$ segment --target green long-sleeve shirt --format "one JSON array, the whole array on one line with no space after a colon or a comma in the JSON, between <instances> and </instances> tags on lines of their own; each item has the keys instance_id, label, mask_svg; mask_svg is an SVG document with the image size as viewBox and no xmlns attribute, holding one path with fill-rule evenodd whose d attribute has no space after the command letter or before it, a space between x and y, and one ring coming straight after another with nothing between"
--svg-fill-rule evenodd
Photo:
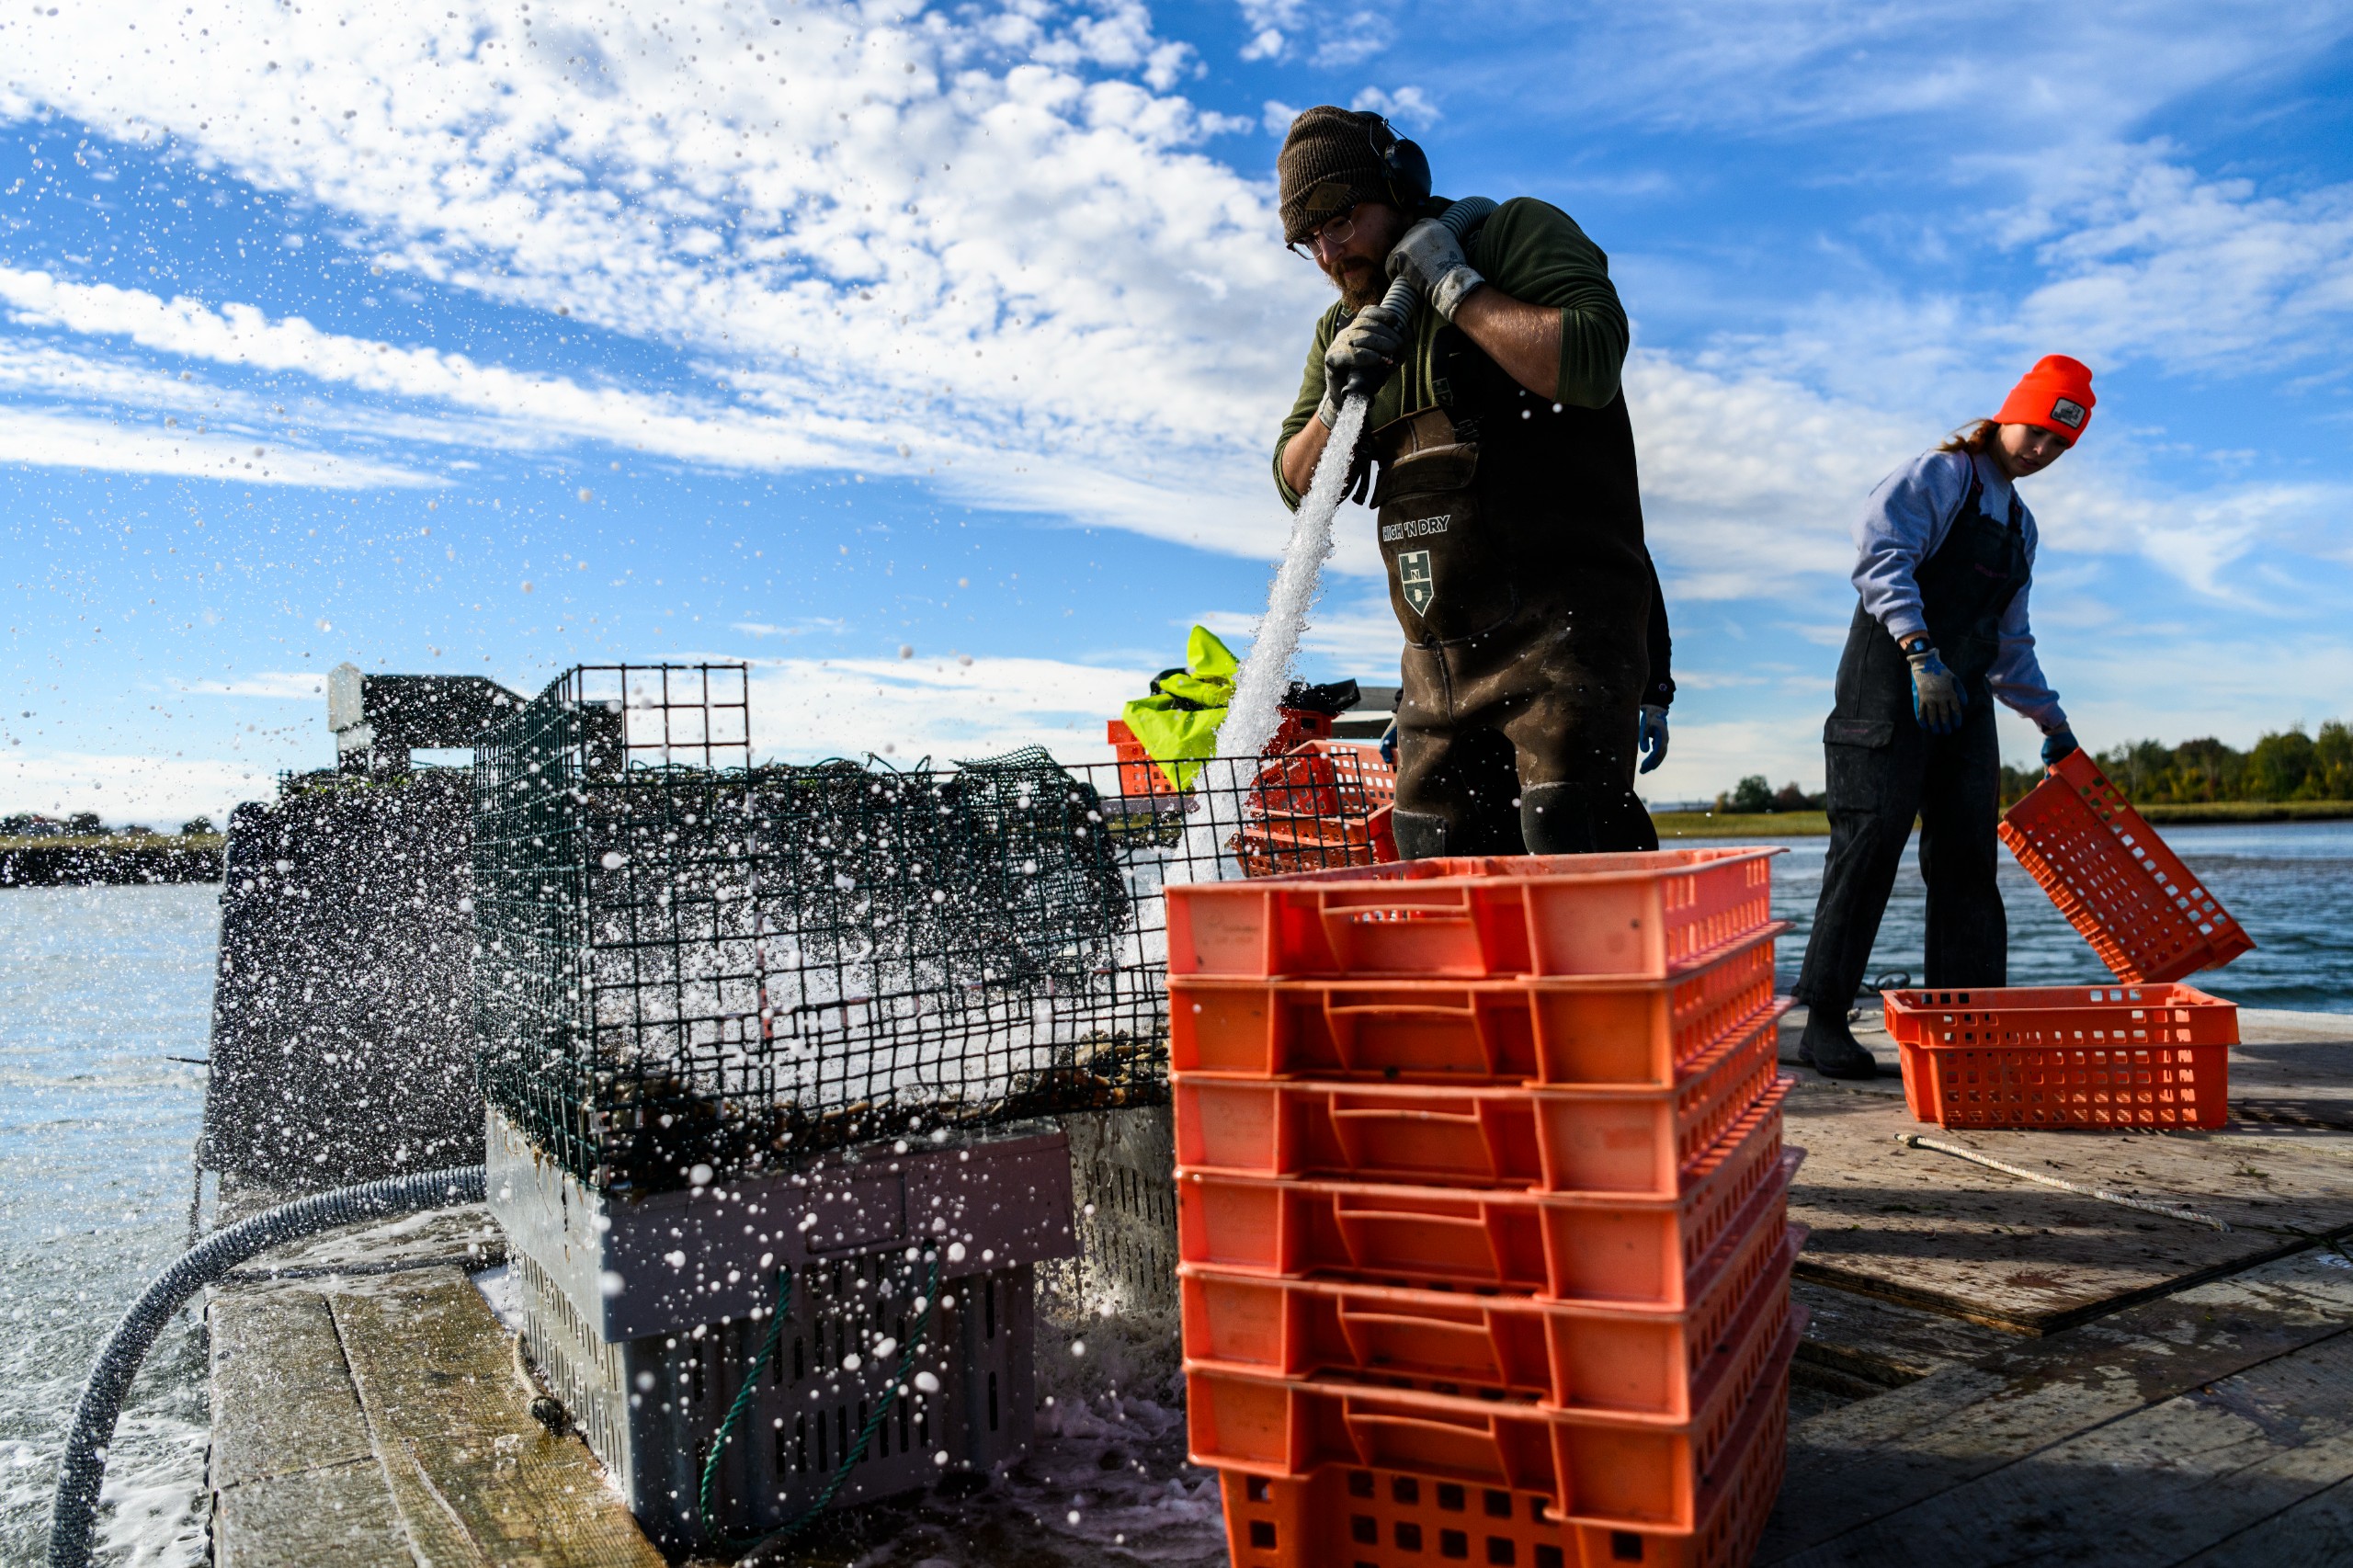
<instances>
[{"instance_id":1,"label":"green long-sleeve shirt","mask_svg":"<svg viewBox=\"0 0 2353 1568\"><path fill-rule=\"evenodd\" d=\"M1586 408L1605 408L1617 395L1630 334L1624 309L1608 277L1607 257L1566 213L1539 199L1522 198L1505 202L1483 222L1467 251L1467 259L1491 287L1516 300L1561 311L1563 334L1555 397L1561 403ZM1444 323L1426 305L1415 312L1413 341L1405 359L1374 396L1367 423L1370 429L1433 404L1431 361L1436 335ZM1295 509L1302 498L1281 476L1281 453L1290 439L1314 415L1324 393L1324 355L1347 312L1337 301L1318 320L1297 400L1282 426L1274 458L1275 483L1285 504ZM1450 203L1436 197L1424 214L1434 217Z\"/></svg>"}]
</instances>

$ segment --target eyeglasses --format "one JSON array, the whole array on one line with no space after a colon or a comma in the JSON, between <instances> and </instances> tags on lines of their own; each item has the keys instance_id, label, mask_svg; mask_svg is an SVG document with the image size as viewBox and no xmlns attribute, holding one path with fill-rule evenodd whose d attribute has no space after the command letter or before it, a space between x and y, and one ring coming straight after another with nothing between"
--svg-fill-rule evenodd
<instances>
[{"instance_id":1,"label":"eyeglasses","mask_svg":"<svg viewBox=\"0 0 2353 1568\"><path fill-rule=\"evenodd\" d=\"M1328 246L1336 251L1352 240L1356 226L1356 215L1359 208L1353 205L1348 210L1313 230L1303 242L1294 243L1289 247L1302 257L1313 260L1320 251Z\"/></svg>"}]
</instances>

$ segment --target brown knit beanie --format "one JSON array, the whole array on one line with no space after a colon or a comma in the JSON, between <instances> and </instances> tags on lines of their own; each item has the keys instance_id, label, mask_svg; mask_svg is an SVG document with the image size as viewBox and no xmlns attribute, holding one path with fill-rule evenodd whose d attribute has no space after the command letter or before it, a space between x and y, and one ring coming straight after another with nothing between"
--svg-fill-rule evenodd
<instances>
[{"instance_id":1,"label":"brown knit beanie","mask_svg":"<svg viewBox=\"0 0 2353 1568\"><path fill-rule=\"evenodd\" d=\"M1371 142L1371 129L1381 121L1377 115L1326 105L1306 109L1293 120L1278 158L1279 209L1286 244L1301 244L1324 223L1362 201L1392 199L1386 170Z\"/></svg>"}]
</instances>

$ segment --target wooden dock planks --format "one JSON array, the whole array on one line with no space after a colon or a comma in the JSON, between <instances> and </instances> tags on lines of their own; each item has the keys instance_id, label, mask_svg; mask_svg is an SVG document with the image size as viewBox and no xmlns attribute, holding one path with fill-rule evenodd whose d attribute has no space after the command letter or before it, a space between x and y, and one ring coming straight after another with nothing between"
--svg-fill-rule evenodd
<instances>
[{"instance_id":1,"label":"wooden dock planks","mask_svg":"<svg viewBox=\"0 0 2353 1568\"><path fill-rule=\"evenodd\" d=\"M2336 1138L2268 1128L2159 1134L1938 1130L1914 1121L1898 1097L1815 1082L1802 1085L1786 1104L1788 1141L1810 1152L1791 1197L1791 1219L1813 1229L1797 1267L1802 1277L2024 1334L2048 1334L2139 1301L2246 1267L2308 1244L2310 1236L2353 1234L2353 1165ZM2228 1233L2038 1185L1941 1153L1898 1144L1901 1132L1919 1133L2075 1182L2188 1206L2232 1224Z\"/></svg>"},{"instance_id":2,"label":"wooden dock planks","mask_svg":"<svg viewBox=\"0 0 2353 1568\"><path fill-rule=\"evenodd\" d=\"M210 1311L213 1433L211 1480L216 1509L216 1562L220 1568L302 1568L324 1561L367 1568L412 1568L415 1561L389 1496L325 1299L313 1292L280 1288L224 1292Z\"/></svg>"},{"instance_id":3,"label":"wooden dock planks","mask_svg":"<svg viewBox=\"0 0 2353 1568\"><path fill-rule=\"evenodd\" d=\"M1927 1568L2063 1562L2216 1568L2353 1564L2353 1249L2316 1239L2353 1229L2353 1024L2327 1016L2246 1014L2232 1062L2232 1127L2219 1133L1969 1132L1923 1128L1904 1113L1898 1079L1836 1086L1813 1077L1790 1104L1789 1140L1809 1148L1791 1216L1813 1227L1797 1290L1817 1307L1806 1360L1859 1399L1793 1426L1789 1478L1756 1562L1843 1568L1895 1562ZM2041 1187L1946 1155L1897 1146L1894 1133L1914 1131L2035 1170L2198 1209L2236 1227L2228 1234ZM2003 1330L1973 1355L1965 1325L1938 1329L1925 1311Z\"/></svg>"},{"instance_id":4,"label":"wooden dock planks","mask_svg":"<svg viewBox=\"0 0 2353 1568\"><path fill-rule=\"evenodd\" d=\"M2313 1250L1935 1374L1908 1387L1831 1412L1792 1428L1790 1474L1758 1563L1976 1565L2028 1560L2063 1539L2101 1562L2177 1563L2311 1503L2296 1528L2324 1534L2340 1522L2344 1483L2353 1470L2353 1268L2340 1253ZM2351 1538L2336 1561L2353 1561Z\"/></svg>"},{"instance_id":5,"label":"wooden dock planks","mask_svg":"<svg viewBox=\"0 0 2353 1568\"><path fill-rule=\"evenodd\" d=\"M215 1561L223 1568L309 1564L456 1568L657 1568L662 1563L579 1438L552 1437L528 1415L529 1397L512 1369L509 1337L461 1270L446 1263L450 1223L401 1226L375 1238L348 1233L294 1267L314 1267L322 1255L354 1267L354 1272L227 1288L211 1299L213 1445L210 1462Z\"/></svg>"},{"instance_id":6,"label":"wooden dock planks","mask_svg":"<svg viewBox=\"0 0 2353 1568\"><path fill-rule=\"evenodd\" d=\"M543 1564L550 1568L648 1568L662 1562L620 1505L584 1443L551 1435L528 1415L528 1399L512 1368L510 1345L480 1295L457 1270L438 1268L393 1277L373 1290L331 1297L337 1325L381 1461L411 1533L435 1563Z\"/></svg>"}]
</instances>

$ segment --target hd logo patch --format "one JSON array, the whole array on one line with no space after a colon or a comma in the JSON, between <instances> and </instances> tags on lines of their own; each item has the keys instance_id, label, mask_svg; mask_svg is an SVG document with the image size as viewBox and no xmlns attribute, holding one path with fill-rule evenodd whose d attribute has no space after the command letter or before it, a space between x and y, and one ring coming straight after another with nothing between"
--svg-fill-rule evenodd
<instances>
[{"instance_id":1,"label":"hd logo patch","mask_svg":"<svg viewBox=\"0 0 2353 1568\"><path fill-rule=\"evenodd\" d=\"M1416 615L1425 615L1435 596L1431 552L1427 551L1402 551L1396 558L1399 583L1404 601Z\"/></svg>"},{"instance_id":2,"label":"hd logo patch","mask_svg":"<svg viewBox=\"0 0 2353 1568\"><path fill-rule=\"evenodd\" d=\"M2073 400L2062 397L2055 400L2052 414L2052 419L2072 430L2080 430L2085 423L2087 412L2082 404Z\"/></svg>"}]
</instances>

